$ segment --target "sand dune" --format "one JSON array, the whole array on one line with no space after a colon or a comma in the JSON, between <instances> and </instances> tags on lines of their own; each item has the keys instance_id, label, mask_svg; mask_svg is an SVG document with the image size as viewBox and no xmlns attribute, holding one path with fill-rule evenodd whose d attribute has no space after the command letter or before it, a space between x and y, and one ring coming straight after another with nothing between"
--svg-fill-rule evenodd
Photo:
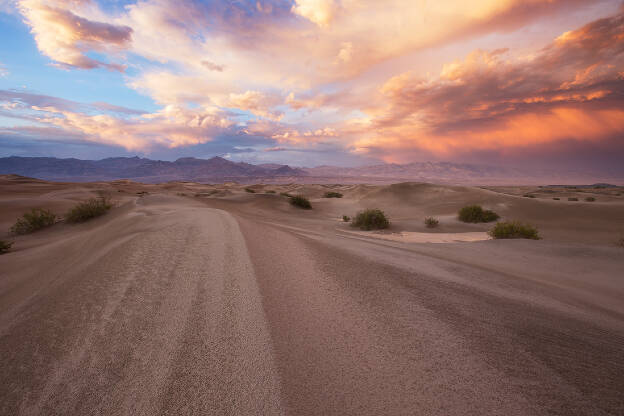
<instances>
[{"instance_id":1,"label":"sand dune","mask_svg":"<svg viewBox=\"0 0 624 416\"><path fill-rule=\"evenodd\" d=\"M59 224L27 236L0 236L15 241L13 251L0 257L0 414L201 414L380 415L495 415L616 415L624 413L624 279L624 249L614 246L624 222L624 199L614 191L595 202L554 201L550 192L536 198L522 198L525 189L485 189L424 184L370 185L255 185L251 194L238 184L206 185L185 182L151 185L122 181L82 184L62 184L5 176L0 179L0 224L5 231L25 209L40 206L62 213L77 201L99 195L111 196L116 206L109 214L82 225ZM505 218L532 221L545 238L541 241L484 239L489 225L460 223L454 215L459 208L473 202L495 210ZM382 207L391 217L392 227L384 233L360 232L336 220L366 207ZM279 192L308 195L313 205L312 211L294 209ZM426 229L422 218L430 215L440 218L440 228ZM344 193L343 199L322 198L327 189Z\"/></svg>"}]
</instances>

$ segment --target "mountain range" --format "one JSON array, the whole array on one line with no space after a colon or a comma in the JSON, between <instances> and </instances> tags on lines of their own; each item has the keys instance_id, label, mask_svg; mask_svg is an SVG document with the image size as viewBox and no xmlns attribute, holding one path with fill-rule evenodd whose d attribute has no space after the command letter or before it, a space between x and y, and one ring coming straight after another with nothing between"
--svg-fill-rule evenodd
<instances>
[{"instance_id":1,"label":"mountain range","mask_svg":"<svg viewBox=\"0 0 624 416\"><path fill-rule=\"evenodd\" d=\"M118 157L99 160L83 160L72 158L63 159L47 157L11 157L0 158L0 174L14 174L48 180L80 182L125 179L148 183L157 183L171 181L217 182L236 181L242 183L286 183L290 182L313 183L385 183L405 181L421 181L443 183L472 184L533 184L556 183L592 183L600 181L621 183L624 179L622 172L594 172L579 170L541 170L446 162L417 162L406 164L384 164L356 167L321 166L310 168L293 167L280 164L254 164L231 161L221 157L206 159L186 157L171 161L154 160L136 157Z\"/></svg>"}]
</instances>

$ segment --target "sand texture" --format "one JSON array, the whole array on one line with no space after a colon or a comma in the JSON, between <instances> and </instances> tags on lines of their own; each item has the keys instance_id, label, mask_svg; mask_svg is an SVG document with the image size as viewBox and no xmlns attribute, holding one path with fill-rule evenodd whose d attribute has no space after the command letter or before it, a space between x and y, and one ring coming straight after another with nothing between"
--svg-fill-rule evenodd
<instances>
[{"instance_id":1,"label":"sand texture","mask_svg":"<svg viewBox=\"0 0 624 416\"><path fill-rule=\"evenodd\" d=\"M12 176L0 176L0 239L14 241L11 252L0 256L0 415L623 415L624 407L624 249L615 244L624 234L624 197L619 189L595 190L596 202L572 201L566 199L576 191L563 189L534 198L523 197L526 188L487 189L410 183L384 186L356 185L253 185L254 194L236 184L204 185L186 182L146 185L125 181L78 184L48 182ZM62 222L29 235L13 236L5 232L25 210L39 206L62 214L77 202L99 195L111 197L115 207L104 216L77 226ZM476 203L498 212L503 218L530 222L539 228L543 240L492 240L486 233L493 224L463 224L454 215L461 206ZM359 231L336 219L364 208L382 208L392 220L388 231ZM313 210L294 208L280 191L310 197ZM423 221L428 215L440 219L439 228L427 229ZM322 198L326 191L342 192L344 198Z\"/></svg>"}]
</instances>

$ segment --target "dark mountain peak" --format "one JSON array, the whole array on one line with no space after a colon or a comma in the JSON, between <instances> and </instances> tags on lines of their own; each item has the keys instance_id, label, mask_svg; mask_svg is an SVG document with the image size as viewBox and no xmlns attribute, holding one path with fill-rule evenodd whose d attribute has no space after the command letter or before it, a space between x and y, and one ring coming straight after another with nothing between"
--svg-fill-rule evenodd
<instances>
[{"instance_id":1,"label":"dark mountain peak","mask_svg":"<svg viewBox=\"0 0 624 416\"><path fill-rule=\"evenodd\" d=\"M290 167L289 165L282 165L282 166L278 168L273 170L274 175L285 176L295 176L306 175L306 172L300 169Z\"/></svg>"}]
</instances>

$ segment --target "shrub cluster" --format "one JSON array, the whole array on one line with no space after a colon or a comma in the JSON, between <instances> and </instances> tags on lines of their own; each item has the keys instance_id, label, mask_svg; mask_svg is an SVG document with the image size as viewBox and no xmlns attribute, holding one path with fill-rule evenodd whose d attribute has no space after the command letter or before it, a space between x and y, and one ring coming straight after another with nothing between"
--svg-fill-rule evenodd
<instances>
[{"instance_id":1,"label":"shrub cluster","mask_svg":"<svg viewBox=\"0 0 624 416\"><path fill-rule=\"evenodd\" d=\"M569 196L568 201L578 201L578 198L574 197L570 197Z\"/></svg>"},{"instance_id":2,"label":"shrub cluster","mask_svg":"<svg viewBox=\"0 0 624 416\"><path fill-rule=\"evenodd\" d=\"M460 221L471 223L485 223L494 221L500 218L500 216L494 212L490 210L484 210L481 206L477 205L469 205L471 206L466 206L461 209L458 214L458 217Z\"/></svg>"},{"instance_id":3,"label":"shrub cluster","mask_svg":"<svg viewBox=\"0 0 624 416\"><path fill-rule=\"evenodd\" d=\"M289 194L291 193L285 192L281 192L280 195L283 196L290 198L294 197L292 196L294 195Z\"/></svg>"},{"instance_id":4,"label":"shrub cluster","mask_svg":"<svg viewBox=\"0 0 624 416\"><path fill-rule=\"evenodd\" d=\"M596 199L595 197L589 197L585 198L585 201L589 202L593 202L597 200Z\"/></svg>"},{"instance_id":5,"label":"shrub cluster","mask_svg":"<svg viewBox=\"0 0 624 416\"><path fill-rule=\"evenodd\" d=\"M290 200L290 204L297 207L304 209L311 209L312 207L308 199L302 196L296 195L298 196L292 196Z\"/></svg>"},{"instance_id":6,"label":"shrub cluster","mask_svg":"<svg viewBox=\"0 0 624 416\"><path fill-rule=\"evenodd\" d=\"M536 228L528 224L524 224L519 222L499 222L488 232L494 239L509 239L522 238L538 240L540 237Z\"/></svg>"},{"instance_id":7,"label":"shrub cluster","mask_svg":"<svg viewBox=\"0 0 624 416\"><path fill-rule=\"evenodd\" d=\"M70 223L80 223L105 214L113 206L108 199L101 197L103 198L92 198L83 202L79 203L68 212L65 217L66 221Z\"/></svg>"},{"instance_id":8,"label":"shrub cluster","mask_svg":"<svg viewBox=\"0 0 624 416\"><path fill-rule=\"evenodd\" d=\"M15 234L25 234L33 232L52 225L56 222L56 215L50 211L45 209L36 208L24 214L11 228L10 231Z\"/></svg>"},{"instance_id":9,"label":"shrub cluster","mask_svg":"<svg viewBox=\"0 0 624 416\"><path fill-rule=\"evenodd\" d=\"M553 200L560 200L560 198L556 197L554 197Z\"/></svg>"},{"instance_id":10,"label":"shrub cluster","mask_svg":"<svg viewBox=\"0 0 624 416\"><path fill-rule=\"evenodd\" d=\"M13 243L8 241L0 240L0 255L9 252L10 248L11 248Z\"/></svg>"},{"instance_id":11,"label":"shrub cluster","mask_svg":"<svg viewBox=\"0 0 624 416\"><path fill-rule=\"evenodd\" d=\"M532 198L536 198L536 196L532 194L524 194L523 197Z\"/></svg>"},{"instance_id":12,"label":"shrub cluster","mask_svg":"<svg viewBox=\"0 0 624 416\"><path fill-rule=\"evenodd\" d=\"M254 189L250 188L245 188L245 191L249 193L256 193L256 191Z\"/></svg>"},{"instance_id":13,"label":"shrub cluster","mask_svg":"<svg viewBox=\"0 0 624 416\"><path fill-rule=\"evenodd\" d=\"M424 221L425 225L429 228L434 228L438 226L440 221L433 217L426 217Z\"/></svg>"},{"instance_id":14,"label":"shrub cluster","mask_svg":"<svg viewBox=\"0 0 624 416\"><path fill-rule=\"evenodd\" d=\"M342 220L343 218L343 222L348 222L350 221L350 217L346 215L343 215Z\"/></svg>"},{"instance_id":15,"label":"shrub cluster","mask_svg":"<svg viewBox=\"0 0 624 416\"><path fill-rule=\"evenodd\" d=\"M324 195L325 198L342 198L343 196L344 195L338 192L326 192Z\"/></svg>"},{"instance_id":16,"label":"shrub cluster","mask_svg":"<svg viewBox=\"0 0 624 416\"><path fill-rule=\"evenodd\" d=\"M270 194L274 194L277 192L273 190L268 190L266 191L265 192L265 193Z\"/></svg>"},{"instance_id":17,"label":"shrub cluster","mask_svg":"<svg viewBox=\"0 0 624 416\"><path fill-rule=\"evenodd\" d=\"M364 230L383 229L388 228L390 224L389 221L385 215L384 212L378 209L366 209L366 210L358 212L354 219L352 221L351 225L360 229Z\"/></svg>"}]
</instances>

